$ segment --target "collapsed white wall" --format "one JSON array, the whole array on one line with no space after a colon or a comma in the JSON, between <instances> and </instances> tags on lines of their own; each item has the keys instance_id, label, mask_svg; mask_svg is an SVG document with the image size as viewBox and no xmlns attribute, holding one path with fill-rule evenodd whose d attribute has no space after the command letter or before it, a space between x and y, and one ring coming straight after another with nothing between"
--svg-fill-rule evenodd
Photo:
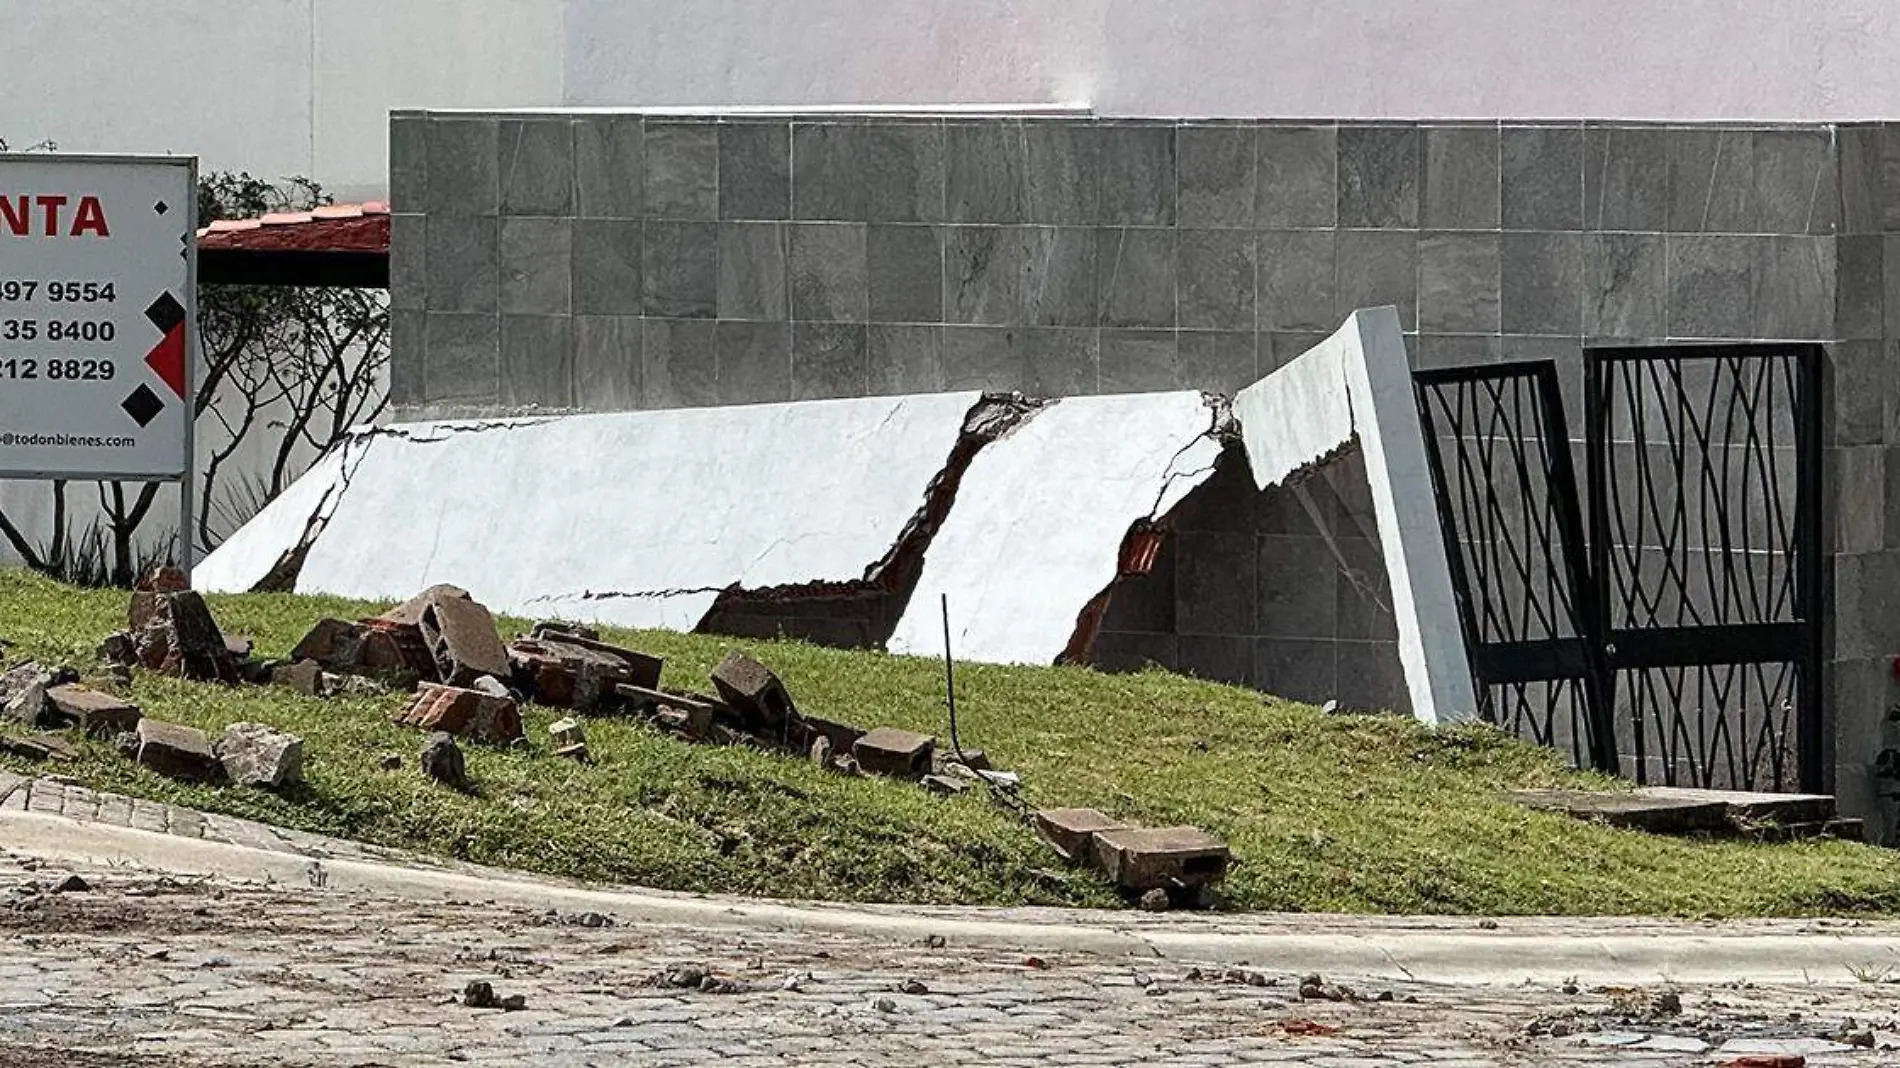
<instances>
[{"instance_id":1,"label":"collapsed white wall","mask_svg":"<svg viewBox=\"0 0 1900 1068\"><path fill-rule=\"evenodd\" d=\"M958 440L977 393L948 394L583 416L504 423L461 422L392 427L373 434L347 467L326 465L324 476L346 482L301 565L296 590L365 598L398 598L437 582L461 584L498 611L643 627L692 630L723 590L859 580L899 539ZM263 574L260 565L295 546L321 493L299 486L289 507L274 506L206 561L196 581L205 589L248 589Z\"/></svg>"},{"instance_id":2,"label":"collapsed white wall","mask_svg":"<svg viewBox=\"0 0 1900 1068\"><path fill-rule=\"evenodd\" d=\"M965 475L951 514L931 543L918 587L888 646L893 653L935 654L943 651L941 596L948 594L954 654L983 662L1051 663L1067 649L1083 608L1116 579L1123 539L1135 521L1160 517L1210 476L1221 449L1213 434L1216 415L1199 392L1064 398L979 453Z\"/></svg>"},{"instance_id":3,"label":"collapsed white wall","mask_svg":"<svg viewBox=\"0 0 1900 1068\"><path fill-rule=\"evenodd\" d=\"M1363 452L1397 622L1399 653L1415 717L1429 723L1458 722L1476 716L1476 703L1441 530L1438 521L1404 340L1395 309L1358 310L1327 340L1237 395L1233 407L1257 487L1267 489L1357 439Z\"/></svg>"}]
</instances>

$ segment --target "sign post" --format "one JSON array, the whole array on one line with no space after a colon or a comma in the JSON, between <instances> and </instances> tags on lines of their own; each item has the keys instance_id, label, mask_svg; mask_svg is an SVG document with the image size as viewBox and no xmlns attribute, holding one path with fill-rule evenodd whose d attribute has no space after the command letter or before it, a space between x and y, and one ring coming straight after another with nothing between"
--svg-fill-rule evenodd
<instances>
[{"instance_id":1,"label":"sign post","mask_svg":"<svg viewBox=\"0 0 1900 1068\"><path fill-rule=\"evenodd\" d=\"M179 564L189 574L193 561L193 433L196 380L196 158L0 154L0 478L173 481L180 485Z\"/></svg>"}]
</instances>

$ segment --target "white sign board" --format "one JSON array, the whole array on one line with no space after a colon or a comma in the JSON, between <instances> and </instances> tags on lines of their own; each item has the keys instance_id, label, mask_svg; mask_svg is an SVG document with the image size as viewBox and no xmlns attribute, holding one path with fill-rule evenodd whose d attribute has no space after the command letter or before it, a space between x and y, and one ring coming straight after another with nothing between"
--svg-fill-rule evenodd
<instances>
[{"instance_id":1,"label":"white sign board","mask_svg":"<svg viewBox=\"0 0 1900 1068\"><path fill-rule=\"evenodd\" d=\"M0 477L182 480L189 470L195 317L195 159L37 155L0 155Z\"/></svg>"}]
</instances>

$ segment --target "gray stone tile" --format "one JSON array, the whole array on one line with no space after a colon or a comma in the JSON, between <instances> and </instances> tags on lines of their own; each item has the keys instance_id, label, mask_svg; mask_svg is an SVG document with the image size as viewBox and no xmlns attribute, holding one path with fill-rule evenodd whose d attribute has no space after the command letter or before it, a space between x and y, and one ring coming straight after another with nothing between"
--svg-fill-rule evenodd
<instances>
[{"instance_id":1,"label":"gray stone tile","mask_svg":"<svg viewBox=\"0 0 1900 1068\"><path fill-rule=\"evenodd\" d=\"M578 219L572 226L572 308L578 314L639 315L643 307L643 225L636 219Z\"/></svg>"},{"instance_id":2,"label":"gray stone tile","mask_svg":"<svg viewBox=\"0 0 1900 1068\"><path fill-rule=\"evenodd\" d=\"M861 221L864 213L859 161L856 151L859 126L856 122L837 121L795 124L792 128L793 157L792 204L793 217L802 220Z\"/></svg>"},{"instance_id":3,"label":"gray stone tile","mask_svg":"<svg viewBox=\"0 0 1900 1068\"><path fill-rule=\"evenodd\" d=\"M716 326L714 334L717 396L722 404L744 404L788 401L793 397L792 325L784 322L743 322L722 320Z\"/></svg>"},{"instance_id":4,"label":"gray stone tile","mask_svg":"<svg viewBox=\"0 0 1900 1068\"><path fill-rule=\"evenodd\" d=\"M1178 358L1178 387L1231 395L1252 384L1259 378L1256 357L1257 335L1252 331L1215 331L1183 330L1177 334Z\"/></svg>"},{"instance_id":5,"label":"gray stone tile","mask_svg":"<svg viewBox=\"0 0 1900 1068\"><path fill-rule=\"evenodd\" d=\"M943 250L937 228L930 225L899 225L873 224L868 227L866 238L869 317L871 321L897 323L940 323L943 319Z\"/></svg>"},{"instance_id":6,"label":"gray stone tile","mask_svg":"<svg viewBox=\"0 0 1900 1068\"><path fill-rule=\"evenodd\" d=\"M504 315L501 319L501 368L500 401L509 407L572 408L574 404L572 375L573 355L570 319L564 315Z\"/></svg>"},{"instance_id":7,"label":"gray stone tile","mask_svg":"<svg viewBox=\"0 0 1900 1068\"><path fill-rule=\"evenodd\" d=\"M1589 229L1625 231L1662 231L1669 224L1669 131L1656 127L1591 125L1584 131L1584 225Z\"/></svg>"},{"instance_id":8,"label":"gray stone tile","mask_svg":"<svg viewBox=\"0 0 1900 1068\"><path fill-rule=\"evenodd\" d=\"M1036 227L1027 231L1028 253L1023 284L1023 322L1035 325L1094 326L1099 320L1099 296L1097 286L1099 248L1096 231L1090 227Z\"/></svg>"},{"instance_id":9,"label":"gray stone tile","mask_svg":"<svg viewBox=\"0 0 1900 1068\"><path fill-rule=\"evenodd\" d=\"M1244 686L1251 684L1253 649L1253 639L1245 636L1181 635L1177 639L1178 652L1175 670L1205 680Z\"/></svg>"},{"instance_id":10,"label":"gray stone tile","mask_svg":"<svg viewBox=\"0 0 1900 1068\"><path fill-rule=\"evenodd\" d=\"M1179 640L1175 635L1150 632L1118 632L1104 631L1098 634L1089 652L1089 662L1096 670L1106 673L1133 673L1155 668L1173 671L1177 665ZM1019 1064L1033 1064L1033 1061L1023 1061Z\"/></svg>"},{"instance_id":11,"label":"gray stone tile","mask_svg":"<svg viewBox=\"0 0 1900 1068\"><path fill-rule=\"evenodd\" d=\"M1751 228L1750 210L1753 184L1752 135L1745 130L1676 127L1668 131L1668 166L1669 200L1667 228L1670 232L1748 233Z\"/></svg>"},{"instance_id":12,"label":"gray stone tile","mask_svg":"<svg viewBox=\"0 0 1900 1068\"><path fill-rule=\"evenodd\" d=\"M1833 538L1832 551L1838 553L1875 552L1888 547L1885 531L1885 503L1889 480L1885 462L1891 449L1882 445L1830 449L1825 471L1826 485L1823 508L1832 513Z\"/></svg>"},{"instance_id":13,"label":"gray stone tile","mask_svg":"<svg viewBox=\"0 0 1900 1068\"><path fill-rule=\"evenodd\" d=\"M1836 266L1834 237L1780 236L1749 239L1750 261L1752 336L1775 339L1827 340L1834 336Z\"/></svg>"},{"instance_id":14,"label":"gray stone tile","mask_svg":"<svg viewBox=\"0 0 1900 1068\"><path fill-rule=\"evenodd\" d=\"M1585 278L1583 331L1588 337L1637 339L1658 338L1667 335L1666 240L1664 234L1594 233L1584 235Z\"/></svg>"},{"instance_id":15,"label":"gray stone tile","mask_svg":"<svg viewBox=\"0 0 1900 1068\"><path fill-rule=\"evenodd\" d=\"M1303 230L1299 231L1261 231L1257 236L1257 322L1261 330L1330 330L1338 324L1335 311L1336 230Z\"/></svg>"},{"instance_id":16,"label":"gray stone tile","mask_svg":"<svg viewBox=\"0 0 1900 1068\"><path fill-rule=\"evenodd\" d=\"M1252 534L1186 530L1177 532L1172 540L1175 559L1176 601L1175 611L1177 631L1182 635L1252 635L1257 614L1256 541Z\"/></svg>"},{"instance_id":17,"label":"gray stone tile","mask_svg":"<svg viewBox=\"0 0 1900 1068\"><path fill-rule=\"evenodd\" d=\"M1500 221L1500 134L1496 125L1427 126L1422 132L1425 157L1421 217L1423 228L1444 230L1496 229Z\"/></svg>"},{"instance_id":18,"label":"gray stone tile","mask_svg":"<svg viewBox=\"0 0 1900 1068\"><path fill-rule=\"evenodd\" d=\"M424 372L424 402L452 402L475 403L496 401L499 392L500 322L496 313L476 314L429 312L426 323L426 356Z\"/></svg>"},{"instance_id":19,"label":"gray stone tile","mask_svg":"<svg viewBox=\"0 0 1900 1068\"><path fill-rule=\"evenodd\" d=\"M1877 338L1882 334L1885 301L1883 237L1871 233L1839 236L1835 241L1836 271L1836 306L1834 322L1834 336L1845 339Z\"/></svg>"},{"instance_id":20,"label":"gray stone tile","mask_svg":"<svg viewBox=\"0 0 1900 1068\"><path fill-rule=\"evenodd\" d=\"M1172 229L1102 229L1098 234L1097 269L1101 322L1103 326L1164 328L1176 325L1177 235Z\"/></svg>"},{"instance_id":21,"label":"gray stone tile","mask_svg":"<svg viewBox=\"0 0 1900 1068\"><path fill-rule=\"evenodd\" d=\"M426 306L429 311L495 313L499 299L499 219L495 216L434 215L430 218L425 237L427 271Z\"/></svg>"},{"instance_id":22,"label":"gray stone tile","mask_svg":"<svg viewBox=\"0 0 1900 1068\"><path fill-rule=\"evenodd\" d=\"M1030 230L1023 227L995 226L955 226L944 229L943 308L946 323L1002 325L1020 323L1025 301L1023 287L1031 257Z\"/></svg>"},{"instance_id":23,"label":"gray stone tile","mask_svg":"<svg viewBox=\"0 0 1900 1068\"><path fill-rule=\"evenodd\" d=\"M1025 122L1022 126L1024 149L1024 219L1030 223L1061 225L1093 224L1098 218L1102 139L1094 121L1045 120Z\"/></svg>"},{"instance_id":24,"label":"gray stone tile","mask_svg":"<svg viewBox=\"0 0 1900 1068\"><path fill-rule=\"evenodd\" d=\"M1098 183L1098 220L1104 224L1122 226L1173 226L1177 218L1176 191L1176 128L1171 124L1100 125L1097 133L1100 149L1100 167Z\"/></svg>"},{"instance_id":25,"label":"gray stone tile","mask_svg":"<svg viewBox=\"0 0 1900 1068\"><path fill-rule=\"evenodd\" d=\"M644 132L644 172L643 187L645 216L650 219L677 220L713 220L719 216L718 169L719 160L718 127L710 121L668 121L648 120Z\"/></svg>"},{"instance_id":26,"label":"gray stone tile","mask_svg":"<svg viewBox=\"0 0 1900 1068\"><path fill-rule=\"evenodd\" d=\"M434 117L427 120L427 213L434 217L498 214L500 208L500 190L498 176L498 121L491 119Z\"/></svg>"},{"instance_id":27,"label":"gray stone tile","mask_svg":"<svg viewBox=\"0 0 1900 1068\"><path fill-rule=\"evenodd\" d=\"M1270 694L1290 700L1318 704L1334 698L1337 688L1335 642L1322 640L1260 638L1254 642L1253 686Z\"/></svg>"},{"instance_id":28,"label":"gray stone tile","mask_svg":"<svg viewBox=\"0 0 1900 1068\"><path fill-rule=\"evenodd\" d=\"M873 395L898 395L940 392L946 388L940 348L942 330L935 326L874 324L867 329L867 391Z\"/></svg>"},{"instance_id":29,"label":"gray stone tile","mask_svg":"<svg viewBox=\"0 0 1900 1068\"><path fill-rule=\"evenodd\" d=\"M637 316L577 316L573 317L574 345L573 379L576 403L583 409L593 411L622 411L638 409L641 404L642 337L643 321Z\"/></svg>"},{"instance_id":30,"label":"gray stone tile","mask_svg":"<svg viewBox=\"0 0 1900 1068\"><path fill-rule=\"evenodd\" d=\"M574 213L574 141L571 121L555 117L501 121L498 128L501 207L503 215L564 216Z\"/></svg>"},{"instance_id":31,"label":"gray stone tile","mask_svg":"<svg viewBox=\"0 0 1900 1068\"><path fill-rule=\"evenodd\" d=\"M707 222L665 222L647 221L643 229L644 252L642 263L643 307L646 315L670 318L713 318L717 311L718 275L717 268L718 224Z\"/></svg>"},{"instance_id":32,"label":"gray stone tile","mask_svg":"<svg viewBox=\"0 0 1900 1068\"><path fill-rule=\"evenodd\" d=\"M1334 327L1355 309L1392 305L1398 309L1402 328L1409 331L1416 327L1418 248L1416 231L1341 231L1338 235Z\"/></svg>"},{"instance_id":33,"label":"gray stone tile","mask_svg":"<svg viewBox=\"0 0 1900 1068\"><path fill-rule=\"evenodd\" d=\"M864 224L838 223L802 223L790 225L790 278L792 318L807 321L864 322L868 314L867 233Z\"/></svg>"},{"instance_id":34,"label":"gray stone tile","mask_svg":"<svg viewBox=\"0 0 1900 1068\"><path fill-rule=\"evenodd\" d=\"M1890 338L1900 337L1900 233L1883 236L1883 317L1885 324L1884 335Z\"/></svg>"},{"instance_id":35,"label":"gray stone tile","mask_svg":"<svg viewBox=\"0 0 1900 1068\"><path fill-rule=\"evenodd\" d=\"M1728 236L1671 234L1667 240L1668 302L1669 336L1676 338L1730 338L1747 336L1751 320L1750 243L1748 239Z\"/></svg>"},{"instance_id":36,"label":"gray stone tile","mask_svg":"<svg viewBox=\"0 0 1900 1068\"><path fill-rule=\"evenodd\" d=\"M572 220L565 218L502 217L500 224L500 308L504 314L565 315L571 308Z\"/></svg>"},{"instance_id":37,"label":"gray stone tile","mask_svg":"<svg viewBox=\"0 0 1900 1068\"><path fill-rule=\"evenodd\" d=\"M426 216L419 214L395 214L391 216L390 247L390 305L393 310L423 310L426 306L428 278L427 273Z\"/></svg>"},{"instance_id":38,"label":"gray stone tile","mask_svg":"<svg viewBox=\"0 0 1900 1068\"><path fill-rule=\"evenodd\" d=\"M574 121L576 208L584 218L640 219L644 212L644 125L639 115L588 116Z\"/></svg>"},{"instance_id":39,"label":"gray stone tile","mask_svg":"<svg viewBox=\"0 0 1900 1068\"><path fill-rule=\"evenodd\" d=\"M1182 388L1178 332L1171 330L1106 329L1100 332L1100 366L1099 389L1103 393L1157 392Z\"/></svg>"},{"instance_id":40,"label":"gray stone tile","mask_svg":"<svg viewBox=\"0 0 1900 1068\"><path fill-rule=\"evenodd\" d=\"M1501 220L1506 229L1533 230L1580 230L1583 213L1583 132L1580 124L1558 126L1504 126L1501 131Z\"/></svg>"},{"instance_id":41,"label":"gray stone tile","mask_svg":"<svg viewBox=\"0 0 1900 1068\"><path fill-rule=\"evenodd\" d=\"M1035 396L1057 397L1093 394L1098 391L1098 343L1101 332L1092 327L1025 327L1022 333L1020 349L1023 355L1025 392Z\"/></svg>"},{"instance_id":42,"label":"gray stone tile","mask_svg":"<svg viewBox=\"0 0 1900 1068\"><path fill-rule=\"evenodd\" d=\"M1854 234L1878 233L1884 229L1885 163L1883 150L1884 140L1881 128L1875 124L1842 124L1836 128L1839 190L1840 232Z\"/></svg>"},{"instance_id":43,"label":"gray stone tile","mask_svg":"<svg viewBox=\"0 0 1900 1068\"><path fill-rule=\"evenodd\" d=\"M710 406L718 403L715 322L711 320L650 318L643 319L641 387L641 407L647 409Z\"/></svg>"},{"instance_id":44,"label":"gray stone tile","mask_svg":"<svg viewBox=\"0 0 1900 1068\"><path fill-rule=\"evenodd\" d=\"M1400 660L1395 642L1340 641L1337 648L1338 698L1343 708L1370 711L1390 711L1400 715L1409 714L1409 703Z\"/></svg>"},{"instance_id":45,"label":"gray stone tile","mask_svg":"<svg viewBox=\"0 0 1900 1068\"><path fill-rule=\"evenodd\" d=\"M1500 234L1493 232L1433 232L1423 234L1419 240L1418 327L1420 331L1481 333L1499 330L1500 270Z\"/></svg>"},{"instance_id":46,"label":"gray stone tile","mask_svg":"<svg viewBox=\"0 0 1900 1068\"><path fill-rule=\"evenodd\" d=\"M964 223L1021 223L1027 221L1026 153L1020 121L985 120L964 122L952 121L945 124L946 202L948 221Z\"/></svg>"},{"instance_id":47,"label":"gray stone tile","mask_svg":"<svg viewBox=\"0 0 1900 1068\"><path fill-rule=\"evenodd\" d=\"M391 404L400 407L422 403L425 399L426 389L424 378L427 342L427 314L420 310L393 309L390 313L390 340L389 387Z\"/></svg>"},{"instance_id":48,"label":"gray stone tile","mask_svg":"<svg viewBox=\"0 0 1900 1068\"><path fill-rule=\"evenodd\" d=\"M867 391L867 328L863 323L800 322L793 324L792 347L792 399L802 400L864 396Z\"/></svg>"},{"instance_id":49,"label":"gray stone tile","mask_svg":"<svg viewBox=\"0 0 1900 1068\"><path fill-rule=\"evenodd\" d=\"M1448 335L1420 333L1417 338L1417 369L1483 365L1498 362L1502 357L1499 336L1466 334Z\"/></svg>"},{"instance_id":50,"label":"gray stone tile","mask_svg":"<svg viewBox=\"0 0 1900 1068\"><path fill-rule=\"evenodd\" d=\"M1420 190L1423 167L1421 133L1417 126L1348 125L1338 128L1338 224L1343 227L1412 229L1420 224Z\"/></svg>"},{"instance_id":51,"label":"gray stone tile","mask_svg":"<svg viewBox=\"0 0 1900 1068\"><path fill-rule=\"evenodd\" d=\"M723 220L784 220L791 216L791 123L782 121L734 121L717 126L719 217Z\"/></svg>"},{"instance_id":52,"label":"gray stone tile","mask_svg":"<svg viewBox=\"0 0 1900 1068\"><path fill-rule=\"evenodd\" d=\"M1380 543L1375 540L1360 538L1338 538L1335 543L1338 549L1336 593L1337 597L1336 632L1341 639L1367 639L1383 641L1397 641L1397 629L1389 582Z\"/></svg>"},{"instance_id":53,"label":"gray stone tile","mask_svg":"<svg viewBox=\"0 0 1900 1068\"><path fill-rule=\"evenodd\" d=\"M1263 330L1258 333L1256 355L1259 374L1263 376L1290 363L1326 339L1330 333L1315 331L1269 331Z\"/></svg>"},{"instance_id":54,"label":"gray stone tile","mask_svg":"<svg viewBox=\"0 0 1900 1068\"><path fill-rule=\"evenodd\" d=\"M979 390L998 393L1025 389L1025 363L1021 349L1020 326L944 326L941 336L941 361L944 390Z\"/></svg>"},{"instance_id":55,"label":"gray stone tile","mask_svg":"<svg viewBox=\"0 0 1900 1068\"><path fill-rule=\"evenodd\" d=\"M790 318L788 271L788 241L785 224L769 222L723 222L719 225L717 314L720 319L763 321L782 321Z\"/></svg>"},{"instance_id":56,"label":"gray stone tile","mask_svg":"<svg viewBox=\"0 0 1900 1068\"><path fill-rule=\"evenodd\" d=\"M1301 127L1297 126L1263 125L1257 130L1255 225L1262 228L1332 227L1338 222L1337 128L1329 125Z\"/></svg>"},{"instance_id":57,"label":"gray stone tile","mask_svg":"<svg viewBox=\"0 0 1900 1068\"><path fill-rule=\"evenodd\" d=\"M863 219L873 222L938 222L944 219L944 172L945 132L940 121L871 121L857 135L862 141L858 179L861 189Z\"/></svg>"},{"instance_id":58,"label":"gray stone tile","mask_svg":"<svg viewBox=\"0 0 1900 1068\"><path fill-rule=\"evenodd\" d=\"M398 114L391 115L388 144L390 199L392 211L421 214L428 209L428 119L420 113Z\"/></svg>"},{"instance_id":59,"label":"gray stone tile","mask_svg":"<svg viewBox=\"0 0 1900 1068\"><path fill-rule=\"evenodd\" d=\"M1750 211L1752 231L1781 234L1833 234L1839 225L1839 192L1833 132L1821 128L1758 130L1752 134L1753 185Z\"/></svg>"},{"instance_id":60,"label":"gray stone tile","mask_svg":"<svg viewBox=\"0 0 1900 1068\"><path fill-rule=\"evenodd\" d=\"M1327 539L1316 534L1311 536L1269 535L1256 538L1257 563L1256 612L1252 632L1266 637L1329 640L1337 636L1339 568Z\"/></svg>"},{"instance_id":61,"label":"gray stone tile","mask_svg":"<svg viewBox=\"0 0 1900 1068\"><path fill-rule=\"evenodd\" d=\"M1582 234L1576 233L1505 233L1502 246L1501 325L1505 333L1575 335L1581 334L1583 278Z\"/></svg>"},{"instance_id":62,"label":"gray stone tile","mask_svg":"<svg viewBox=\"0 0 1900 1068\"><path fill-rule=\"evenodd\" d=\"M1256 274L1255 235L1246 230L1182 230L1178 231L1178 324L1185 328L1236 330L1255 328Z\"/></svg>"},{"instance_id":63,"label":"gray stone tile","mask_svg":"<svg viewBox=\"0 0 1900 1068\"><path fill-rule=\"evenodd\" d=\"M1179 162L1178 217L1183 227L1249 227L1254 224L1257 126L1235 124L1218 126L1181 126L1177 135Z\"/></svg>"}]
</instances>

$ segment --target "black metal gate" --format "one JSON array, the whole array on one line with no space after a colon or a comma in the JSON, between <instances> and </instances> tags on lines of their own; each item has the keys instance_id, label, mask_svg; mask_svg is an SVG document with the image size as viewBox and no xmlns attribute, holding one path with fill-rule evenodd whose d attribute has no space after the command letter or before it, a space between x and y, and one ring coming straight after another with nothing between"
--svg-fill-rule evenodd
<instances>
[{"instance_id":1,"label":"black metal gate","mask_svg":"<svg viewBox=\"0 0 1900 1068\"><path fill-rule=\"evenodd\" d=\"M1585 442L1588 493L1580 498L1556 368L1549 360L1420 371L1415 375L1422 423L1458 603L1483 717L1529 739L1568 750L1574 762L1652 782L1743 789L1822 788L1820 678L1820 347L1751 344L1585 349Z\"/></svg>"}]
</instances>

